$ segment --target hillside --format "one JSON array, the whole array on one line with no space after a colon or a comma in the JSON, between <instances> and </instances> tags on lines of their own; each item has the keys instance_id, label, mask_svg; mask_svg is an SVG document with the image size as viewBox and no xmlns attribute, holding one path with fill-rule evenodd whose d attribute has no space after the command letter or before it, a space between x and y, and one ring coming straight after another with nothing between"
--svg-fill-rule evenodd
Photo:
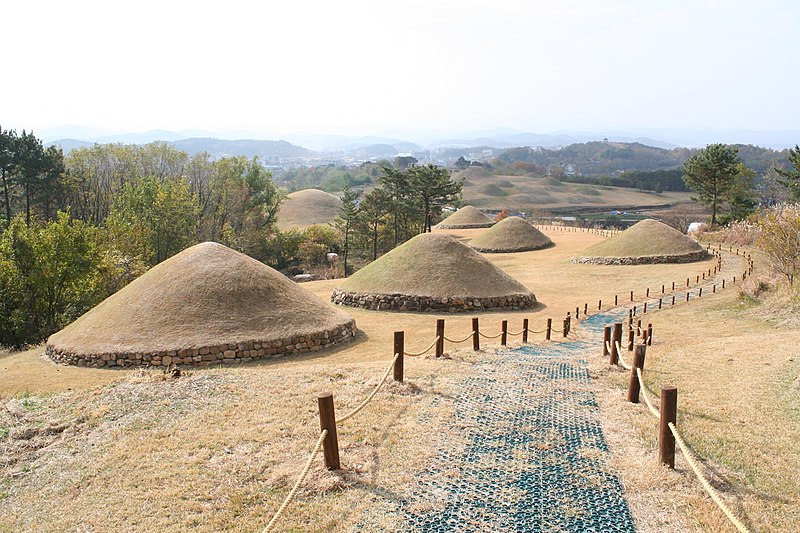
<instances>
[{"instance_id":1,"label":"hillside","mask_svg":"<svg viewBox=\"0 0 800 533\"><path fill-rule=\"evenodd\" d=\"M312 151L302 147L294 145L286 141L258 140L245 139L241 140L227 140L211 138L191 138L174 141L169 144L192 155L202 152L208 152L212 157L241 156L252 157L257 156L263 160L271 157L285 158L300 157L314 155Z\"/></svg>"}]
</instances>

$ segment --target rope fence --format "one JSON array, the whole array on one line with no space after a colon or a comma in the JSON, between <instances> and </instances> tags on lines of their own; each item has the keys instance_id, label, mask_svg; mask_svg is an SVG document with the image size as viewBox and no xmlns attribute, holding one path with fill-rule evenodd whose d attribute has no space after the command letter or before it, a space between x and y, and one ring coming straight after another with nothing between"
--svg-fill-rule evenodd
<instances>
[{"instance_id":1,"label":"rope fence","mask_svg":"<svg viewBox=\"0 0 800 533\"><path fill-rule=\"evenodd\" d=\"M572 315L568 312L561 329L553 328L552 319L547 319L547 327L541 331L528 328L528 319L524 319L522 329L515 332L508 332L508 321L503 319L501 332L495 335L480 331L478 318L472 318L472 332L460 339L450 339L445 334L445 319L437 319L436 336L424 350L417 352L405 351L405 334L402 330L394 333L394 357L379 381L363 401L350 411L337 419L334 409L332 394L321 394L318 398L321 433L305 465L292 488L265 528L264 533L271 531L294 498L310 470L315 457L323 450L326 467L331 470L340 469L337 425L353 418L371 402L387 381L390 373L394 372L394 380L402 383L404 379L404 357L420 357L435 349L436 358L443 355L444 343L459 344L472 339L474 352L480 350L480 339L501 339L501 345L506 347L508 335L522 337L522 343L528 342L528 333L545 334L545 340L550 341L552 333L561 333L566 339L571 331ZM603 355L610 355L610 363L632 371L629 399L636 388L636 404L640 392L650 412L663 420L668 411L663 408L659 411L653 405L646 389L642 375L644 356L643 347L652 343L652 323L645 329L638 320L634 332L633 319L638 307L634 305L629 311L629 316L625 323L629 331L629 340L623 345L630 351L634 349L634 335L642 338L643 344L636 347L633 365L628 364L621 356L623 350L622 334L623 322L605 328L603 350ZM718 251L706 250L718 257L717 266L695 277L697 283L721 272L723 264L720 245ZM672 427L664 426L665 430L675 432L674 439L688 458L687 446L675 429L673 416ZM748 274L752 273L753 263L749 255L744 254L748 261L748 268L739 279L744 280ZM576 231L580 229L608 235L614 231L574 228L566 231ZM706 489L714 500L722 500L710 485ZM589 315L589 303L583 303L583 313L585 317ZM575 319L580 319L581 306L576 306ZM597 312L603 311L603 300L598 300ZM619 295L615 295L613 308L619 306ZM658 298L658 309L662 309L664 299ZM635 302L635 291L630 291L630 301ZM697 468L693 467L702 484L703 479ZM666 294L666 283L661 288L661 295ZM672 465L674 468L674 443L672 449ZM648 287L645 292L646 298L650 298L650 291ZM730 515L732 522L739 528L734 516ZM662 402L670 396L662 393ZM672 281L672 291L676 290L676 283ZM647 313L647 301L642 312ZM692 279L687 278L687 289ZM712 292L717 293L715 284ZM671 305L675 304L674 294ZM725 288L725 278L721 286ZM733 284L737 281L734 275Z\"/></svg>"}]
</instances>

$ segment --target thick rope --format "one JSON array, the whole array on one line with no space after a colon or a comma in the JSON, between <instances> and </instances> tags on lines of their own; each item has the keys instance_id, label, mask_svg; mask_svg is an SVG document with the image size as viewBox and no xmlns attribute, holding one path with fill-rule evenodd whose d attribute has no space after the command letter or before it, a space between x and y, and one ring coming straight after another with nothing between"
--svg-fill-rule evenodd
<instances>
[{"instance_id":1,"label":"thick rope","mask_svg":"<svg viewBox=\"0 0 800 533\"><path fill-rule=\"evenodd\" d=\"M300 486L305 479L309 472L313 461L320 449L324 440L328 433L327 429L321 431L320 435L316 444L308 459L306 464L297 480L287 496L279 508L264 529L262 533L267 533L271 531L277 521L294 498Z\"/></svg>"},{"instance_id":2,"label":"thick rope","mask_svg":"<svg viewBox=\"0 0 800 533\"><path fill-rule=\"evenodd\" d=\"M624 361L622 354L622 351L618 349L618 354L617 352L618 358L618 363L626 370L630 370L632 367Z\"/></svg>"},{"instance_id":3,"label":"thick rope","mask_svg":"<svg viewBox=\"0 0 800 533\"><path fill-rule=\"evenodd\" d=\"M525 327L518 332L508 332L506 333L510 336L515 336L522 335L522 333L526 331Z\"/></svg>"},{"instance_id":4,"label":"thick rope","mask_svg":"<svg viewBox=\"0 0 800 533\"><path fill-rule=\"evenodd\" d=\"M483 333L480 333L481 336L488 339L493 339L498 338L502 336L502 332L498 334L493 336L487 335Z\"/></svg>"},{"instance_id":5,"label":"thick rope","mask_svg":"<svg viewBox=\"0 0 800 533\"><path fill-rule=\"evenodd\" d=\"M372 399L385 382L395 363L400 356L399 352L394 357L391 363L380 381L377 385L364 401L363 401L354 409L345 415L338 418L338 422L343 422L353 417L367 405Z\"/></svg>"},{"instance_id":6,"label":"thick rope","mask_svg":"<svg viewBox=\"0 0 800 533\"><path fill-rule=\"evenodd\" d=\"M686 443L674 424L671 421L668 426L685 457L687 462L697 477L703 487L712 499L719 507L735 527L742 533L749 533L749 529L738 519L728 507L717 490L711 485L707 478L703 475L694 453Z\"/></svg>"},{"instance_id":7,"label":"thick rope","mask_svg":"<svg viewBox=\"0 0 800 533\"><path fill-rule=\"evenodd\" d=\"M411 357L415 357L423 355L433 348L440 339L438 335L429 346L420 352L416 353L404 352L404 355Z\"/></svg>"},{"instance_id":8,"label":"thick rope","mask_svg":"<svg viewBox=\"0 0 800 533\"><path fill-rule=\"evenodd\" d=\"M637 376L640 386L640 390L645 403L650 411L655 417L660 419L660 413L653 405L650 399L643 379L642 372L641 368L637 368L636 371Z\"/></svg>"},{"instance_id":9,"label":"thick rope","mask_svg":"<svg viewBox=\"0 0 800 533\"><path fill-rule=\"evenodd\" d=\"M445 336L444 339L449 342L456 344L463 342L470 339L474 336L474 332L471 332L471 333L462 339L458 340L449 339L449 338Z\"/></svg>"},{"instance_id":10,"label":"thick rope","mask_svg":"<svg viewBox=\"0 0 800 533\"><path fill-rule=\"evenodd\" d=\"M537 334L545 333L547 331L546 329L539 331L532 330L528 329L529 334L530 333Z\"/></svg>"}]
</instances>

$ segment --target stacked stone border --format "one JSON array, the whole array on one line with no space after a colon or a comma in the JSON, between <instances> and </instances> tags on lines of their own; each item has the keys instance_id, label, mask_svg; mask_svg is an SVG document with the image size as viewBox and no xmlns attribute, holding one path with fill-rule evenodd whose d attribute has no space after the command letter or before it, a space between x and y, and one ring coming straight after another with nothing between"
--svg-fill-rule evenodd
<instances>
[{"instance_id":1,"label":"stacked stone border","mask_svg":"<svg viewBox=\"0 0 800 533\"><path fill-rule=\"evenodd\" d=\"M472 246L473 249L479 252L484 253L513 253L529 251L539 250L555 246L555 243L551 242L541 245L527 246L510 249L485 248Z\"/></svg>"},{"instance_id":2,"label":"stacked stone border","mask_svg":"<svg viewBox=\"0 0 800 533\"><path fill-rule=\"evenodd\" d=\"M489 228L493 226L496 222L487 222L489 223L475 224L468 224L446 225L442 225L440 224L435 226L436 229L468 229Z\"/></svg>"},{"instance_id":3,"label":"stacked stone border","mask_svg":"<svg viewBox=\"0 0 800 533\"><path fill-rule=\"evenodd\" d=\"M328 330L305 335L293 336L277 340L254 340L236 343L227 343L197 348L164 351L90 354L78 354L57 348L48 344L45 351L48 357L57 363L92 368L121 367L166 367L173 365L202 367L233 364L277 358L307 352L312 352L351 340L355 337L356 325L354 319Z\"/></svg>"},{"instance_id":4,"label":"stacked stone border","mask_svg":"<svg viewBox=\"0 0 800 533\"><path fill-rule=\"evenodd\" d=\"M334 304L377 310L432 312L464 312L488 309L506 309L517 310L530 308L536 305L537 301L533 293L522 293L496 297L436 297L399 294L373 294L345 291L338 288L332 292L331 299Z\"/></svg>"},{"instance_id":5,"label":"stacked stone border","mask_svg":"<svg viewBox=\"0 0 800 533\"><path fill-rule=\"evenodd\" d=\"M686 254L672 255L657 255L634 257L605 257L599 256L575 257L571 259L571 263L586 264L609 265L636 265L649 264L672 263L686 263L704 260L711 257L704 249L699 251Z\"/></svg>"}]
</instances>

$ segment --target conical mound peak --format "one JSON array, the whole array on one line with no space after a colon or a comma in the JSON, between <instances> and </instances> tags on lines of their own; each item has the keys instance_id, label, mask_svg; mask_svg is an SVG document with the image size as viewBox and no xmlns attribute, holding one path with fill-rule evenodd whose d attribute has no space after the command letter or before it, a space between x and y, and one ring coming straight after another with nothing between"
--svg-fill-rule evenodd
<instances>
[{"instance_id":1,"label":"conical mound peak","mask_svg":"<svg viewBox=\"0 0 800 533\"><path fill-rule=\"evenodd\" d=\"M694 240L668 225L652 219L646 219L635 224L626 230L602 242L587 248L580 257L573 258L573 262L586 263L621 264L674 263L690 262L704 259L707 255L704 249Z\"/></svg>"},{"instance_id":2,"label":"conical mound peak","mask_svg":"<svg viewBox=\"0 0 800 533\"><path fill-rule=\"evenodd\" d=\"M451 236L438 233L426 233L417 236L368 265L343 282L334 292L332 298L335 303L378 309L411 310L442 310L457 311L496 307L516 309L530 307L536 303L535 295L526 287L490 262L480 254Z\"/></svg>"},{"instance_id":3,"label":"conical mound peak","mask_svg":"<svg viewBox=\"0 0 800 533\"><path fill-rule=\"evenodd\" d=\"M342 202L337 196L318 189L306 189L290 193L281 205L278 213L277 224L282 231L293 228L302 228L317 224L328 224L340 213Z\"/></svg>"},{"instance_id":4,"label":"conical mound peak","mask_svg":"<svg viewBox=\"0 0 800 533\"><path fill-rule=\"evenodd\" d=\"M353 334L355 326L352 317L333 308L313 294L266 265L220 244L209 242L193 246L157 265L66 327L49 338L47 349L53 359L77 364L109 360L109 354L116 360L140 361L117 363L123 365L145 364L159 354L157 364L163 364L163 354L169 354L170 362L191 363L211 362L211 356L221 354L232 360L253 359L320 347Z\"/></svg>"},{"instance_id":5,"label":"conical mound peak","mask_svg":"<svg viewBox=\"0 0 800 533\"><path fill-rule=\"evenodd\" d=\"M553 245L552 241L545 235L522 218L514 216L505 218L468 243L479 252L488 253L496 253L519 252L541 249Z\"/></svg>"},{"instance_id":6,"label":"conical mound peak","mask_svg":"<svg viewBox=\"0 0 800 533\"><path fill-rule=\"evenodd\" d=\"M482 212L473 206L468 205L463 207L442 221L436 227L440 229L458 229L481 228L491 227L495 222Z\"/></svg>"}]
</instances>

